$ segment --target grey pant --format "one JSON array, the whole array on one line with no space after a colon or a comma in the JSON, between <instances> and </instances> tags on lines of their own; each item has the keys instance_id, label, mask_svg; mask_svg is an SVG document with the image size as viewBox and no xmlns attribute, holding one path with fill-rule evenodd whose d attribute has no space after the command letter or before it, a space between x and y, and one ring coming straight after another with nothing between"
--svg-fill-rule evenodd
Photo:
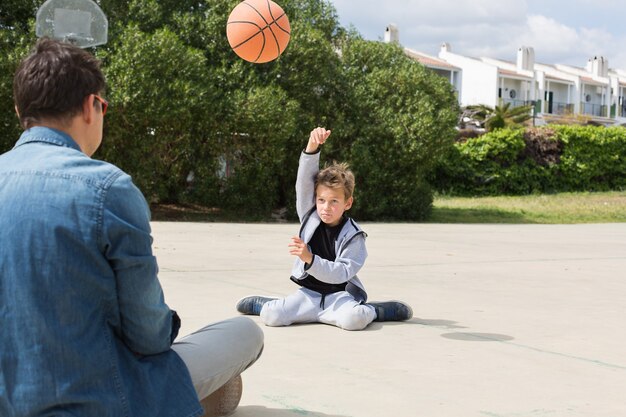
<instances>
[{"instance_id":1,"label":"grey pant","mask_svg":"<svg viewBox=\"0 0 626 417\"><path fill-rule=\"evenodd\" d=\"M376 318L375 309L370 305L358 303L346 290L327 295L322 306L322 296L317 292L304 288L299 288L296 292L284 298L266 302L260 312L260 317L264 324L271 326L286 326L296 323L303 323L318 322L333 325L346 330L362 330Z\"/></svg>"},{"instance_id":2,"label":"grey pant","mask_svg":"<svg viewBox=\"0 0 626 417\"><path fill-rule=\"evenodd\" d=\"M203 399L221 387L232 378L238 375L255 362L262 352L264 335L258 325L248 318L244 317L237 317L211 324L193 333L179 339L172 345L172 349L179 355L187 366L194 386L199 398Z\"/></svg>"}]
</instances>

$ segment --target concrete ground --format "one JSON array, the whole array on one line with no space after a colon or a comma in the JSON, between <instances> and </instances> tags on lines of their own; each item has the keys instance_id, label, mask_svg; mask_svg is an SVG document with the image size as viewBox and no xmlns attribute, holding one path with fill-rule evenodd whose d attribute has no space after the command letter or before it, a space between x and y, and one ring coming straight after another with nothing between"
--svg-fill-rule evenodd
<instances>
[{"instance_id":1,"label":"concrete ground","mask_svg":"<svg viewBox=\"0 0 626 417\"><path fill-rule=\"evenodd\" d=\"M578 225L483 225L365 224L369 257L360 275L372 300L403 299L413 307L414 319L401 323L373 323L364 331L350 332L317 323L280 328L263 327L266 342L264 353L257 363L243 374L244 393L235 417L380 417L413 416L442 417L626 417L626 224ZM160 276L168 304L179 312L183 321L182 335L211 322L237 315L235 304L240 297L253 294L284 296L297 289L288 279L293 259L286 248L290 237L298 233L298 224L154 223L153 227L154 245L161 271Z\"/></svg>"}]
</instances>

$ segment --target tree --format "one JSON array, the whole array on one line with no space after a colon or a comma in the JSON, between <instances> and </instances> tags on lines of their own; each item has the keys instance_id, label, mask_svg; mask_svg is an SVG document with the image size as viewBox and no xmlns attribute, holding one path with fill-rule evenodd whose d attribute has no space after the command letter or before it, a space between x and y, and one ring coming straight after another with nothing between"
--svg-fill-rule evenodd
<instances>
[{"instance_id":1,"label":"tree","mask_svg":"<svg viewBox=\"0 0 626 417\"><path fill-rule=\"evenodd\" d=\"M426 218L430 211L432 203L432 194L425 178L433 168L445 149L451 146L456 133L455 128L458 106L452 88L448 82L406 56L401 48L396 45L352 39L343 48L343 61L348 73L349 89L354 92L348 114L352 124L352 141L348 151L359 185L359 192L356 207L359 217L371 220L392 219L420 220Z\"/></svg>"},{"instance_id":2,"label":"tree","mask_svg":"<svg viewBox=\"0 0 626 417\"><path fill-rule=\"evenodd\" d=\"M363 40L355 31L342 28L333 5L327 0L282 0L281 5L291 20L292 36L287 50L279 59L265 64L252 64L239 59L229 46L225 34L227 17L240 0L98 0L109 21L109 43L91 50L102 60L108 84L105 94L112 107L105 121L104 145L95 156L116 164L131 174L151 203L198 203L229 210L258 212L262 216L277 207L293 207L295 178L298 155L311 129L319 124L333 130L334 140L325 147L324 158L351 161L359 182L356 211L364 219L424 219L433 198L424 179L431 166L454 136L456 101L450 84L405 56L398 46ZM0 134L1 152L10 149L20 131L12 111L11 78L17 63L34 41L33 24L8 26L8 22L19 22L36 9L30 1L9 0L9 7L0 11L0 44L3 54L0 60Z\"/></svg>"},{"instance_id":3,"label":"tree","mask_svg":"<svg viewBox=\"0 0 626 417\"><path fill-rule=\"evenodd\" d=\"M477 120L483 124L487 131L520 125L531 118L532 105L528 105L516 107L511 107L511 103L505 103L501 106L495 106L495 108L485 105L475 105L467 106L465 110L469 111L473 118Z\"/></svg>"},{"instance_id":4,"label":"tree","mask_svg":"<svg viewBox=\"0 0 626 417\"><path fill-rule=\"evenodd\" d=\"M34 18L29 19L25 17L32 6L29 2L19 1L14 2L16 15L11 15L11 9L7 8L14 3L0 6L0 153L12 148L21 131L18 119L15 112L13 98L13 77L20 61L28 52L35 39L34 29L24 22L29 22L34 28ZM18 24L18 17L26 20Z\"/></svg>"},{"instance_id":5,"label":"tree","mask_svg":"<svg viewBox=\"0 0 626 417\"><path fill-rule=\"evenodd\" d=\"M216 130L210 115L220 103L213 91L206 88L206 61L202 52L186 46L167 28L159 29L152 33L141 32L130 24L111 46L111 52L101 52L102 58L109 62L104 68L109 87L107 94L113 110L107 116L105 137L106 145L101 147L97 156L112 161L131 174L139 186L150 200L160 202L179 202L187 186L186 179L199 156L207 157L206 163L210 165L212 160L203 149L192 150L192 144L202 143L196 139L205 137L207 131Z\"/></svg>"},{"instance_id":6,"label":"tree","mask_svg":"<svg viewBox=\"0 0 626 417\"><path fill-rule=\"evenodd\" d=\"M38 0L3 0L0 4L0 29L12 29L23 33L28 32L31 28L31 20L35 18L36 13L42 2Z\"/></svg>"}]
</instances>

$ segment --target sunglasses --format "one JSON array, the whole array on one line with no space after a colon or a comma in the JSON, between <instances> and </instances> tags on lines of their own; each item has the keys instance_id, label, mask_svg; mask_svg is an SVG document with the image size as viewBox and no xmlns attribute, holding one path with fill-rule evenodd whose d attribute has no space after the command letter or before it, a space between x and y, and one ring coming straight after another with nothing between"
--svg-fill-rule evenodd
<instances>
[{"instance_id":1,"label":"sunglasses","mask_svg":"<svg viewBox=\"0 0 626 417\"><path fill-rule=\"evenodd\" d=\"M104 100L103 98L98 95L94 94L94 98L100 102L101 104L102 109L102 113L103 117L104 117L107 111L108 105L109 105L108 101Z\"/></svg>"}]
</instances>

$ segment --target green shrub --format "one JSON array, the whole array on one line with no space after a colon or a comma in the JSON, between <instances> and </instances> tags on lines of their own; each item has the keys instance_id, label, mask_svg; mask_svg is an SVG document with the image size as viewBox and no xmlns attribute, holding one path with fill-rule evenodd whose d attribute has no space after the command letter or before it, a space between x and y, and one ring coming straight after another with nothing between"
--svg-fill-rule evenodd
<instances>
[{"instance_id":1,"label":"green shrub","mask_svg":"<svg viewBox=\"0 0 626 417\"><path fill-rule=\"evenodd\" d=\"M528 191L525 172L529 168L527 163L519 164L519 160L525 148L524 133L522 129L499 129L475 138L471 138L464 142L455 144L437 171L434 183L442 191L458 194L476 194L523 193Z\"/></svg>"},{"instance_id":2,"label":"green shrub","mask_svg":"<svg viewBox=\"0 0 626 417\"><path fill-rule=\"evenodd\" d=\"M626 188L626 129L621 127L608 128L589 126L556 126L534 129L502 129L462 142L457 142L437 168L431 181L438 191L449 194L470 195L524 194L539 192L584 191L616 190Z\"/></svg>"},{"instance_id":3,"label":"green shrub","mask_svg":"<svg viewBox=\"0 0 626 417\"><path fill-rule=\"evenodd\" d=\"M168 29L161 29L152 33L139 32L134 25L130 25L114 44L114 52L103 51L99 54L109 63L104 69L109 87L107 93L111 106L105 122L105 137L103 145L95 156L112 162L130 174L150 202L178 203L187 188L186 178L199 162L198 156L206 156L207 149L200 149L193 147L212 130L209 115L215 112L214 93L205 87L205 70L206 60L200 51L185 46L174 32ZM211 164L212 158L205 159L201 162Z\"/></svg>"},{"instance_id":4,"label":"green shrub","mask_svg":"<svg viewBox=\"0 0 626 417\"><path fill-rule=\"evenodd\" d=\"M343 57L350 83L348 87L354 94L351 110L353 130L346 139L351 146L345 148L341 159L349 161L355 173L357 184L354 217L364 220L421 220L427 217L431 208L433 198L431 188L427 185L426 176L433 169L438 158L452 145L456 132L454 128L458 114L458 106L450 84L446 80L407 57L399 46L388 44L355 40L344 48Z\"/></svg>"},{"instance_id":5,"label":"green shrub","mask_svg":"<svg viewBox=\"0 0 626 417\"><path fill-rule=\"evenodd\" d=\"M432 204L432 191L424 179L444 152L453 142L459 107L451 83L409 58L398 45L363 40L355 31L342 28L332 3L313 0L285 0L281 4L290 18L293 39L282 57L266 64L252 64L239 59L228 44L224 30L229 11L237 4L236 0L197 2L190 0L104 0L99 3L110 20L109 42L93 50L102 61L107 83L105 94L111 105L105 121L104 144L94 156L114 163L131 175L150 203L199 204L226 211L230 218L238 214L267 216L272 208L292 207L298 155L316 124L333 130L333 136L324 150L324 159L350 162L357 177L357 197L353 214L360 220L424 220ZM7 22L25 22L8 31L0 24L0 61L0 153L11 148L20 132L11 101L11 73L34 39L33 26L24 16L33 16L37 5L30 0L11 0Z\"/></svg>"},{"instance_id":6,"label":"green shrub","mask_svg":"<svg viewBox=\"0 0 626 417\"><path fill-rule=\"evenodd\" d=\"M288 157L297 160L299 155L295 152L292 154L286 151L286 140L294 129L298 106L296 102L289 99L283 91L274 87L256 87L247 92L239 91L234 96L234 105L236 112L231 122L233 126L224 126L227 130L238 133L225 136L221 156L233 168L227 177L220 180L222 188L216 200L207 203L243 213L257 215L270 213L279 203L280 172Z\"/></svg>"},{"instance_id":7,"label":"green shrub","mask_svg":"<svg viewBox=\"0 0 626 417\"><path fill-rule=\"evenodd\" d=\"M18 65L21 59L26 56L32 45L34 38L34 33L25 31L18 28L12 29L3 28L1 24L2 20L0 18L0 154L10 150L18 139L22 132L22 129L15 111L13 97L13 78ZM28 4L21 4L22 7L28 7ZM34 26L34 19L29 21ZM0 10L0 17L2 17L2 10ZM23 25L27 22L21 22Z\"/></svg>"},{"instance_id":8,"label":"green shrub","mask_svg":"<svg viewBox=\"0 0 626 417\"><path fill-rule=\"evenodd\" d=\"M560 140L565 144L559 167L562 177L563 185L567 190L576 191L601 191L622 189L626 188L626 128L620 127L605 128L589 126L584 127L564 126L557 129L557 134Z\"/></svg>"}]
</instances>

